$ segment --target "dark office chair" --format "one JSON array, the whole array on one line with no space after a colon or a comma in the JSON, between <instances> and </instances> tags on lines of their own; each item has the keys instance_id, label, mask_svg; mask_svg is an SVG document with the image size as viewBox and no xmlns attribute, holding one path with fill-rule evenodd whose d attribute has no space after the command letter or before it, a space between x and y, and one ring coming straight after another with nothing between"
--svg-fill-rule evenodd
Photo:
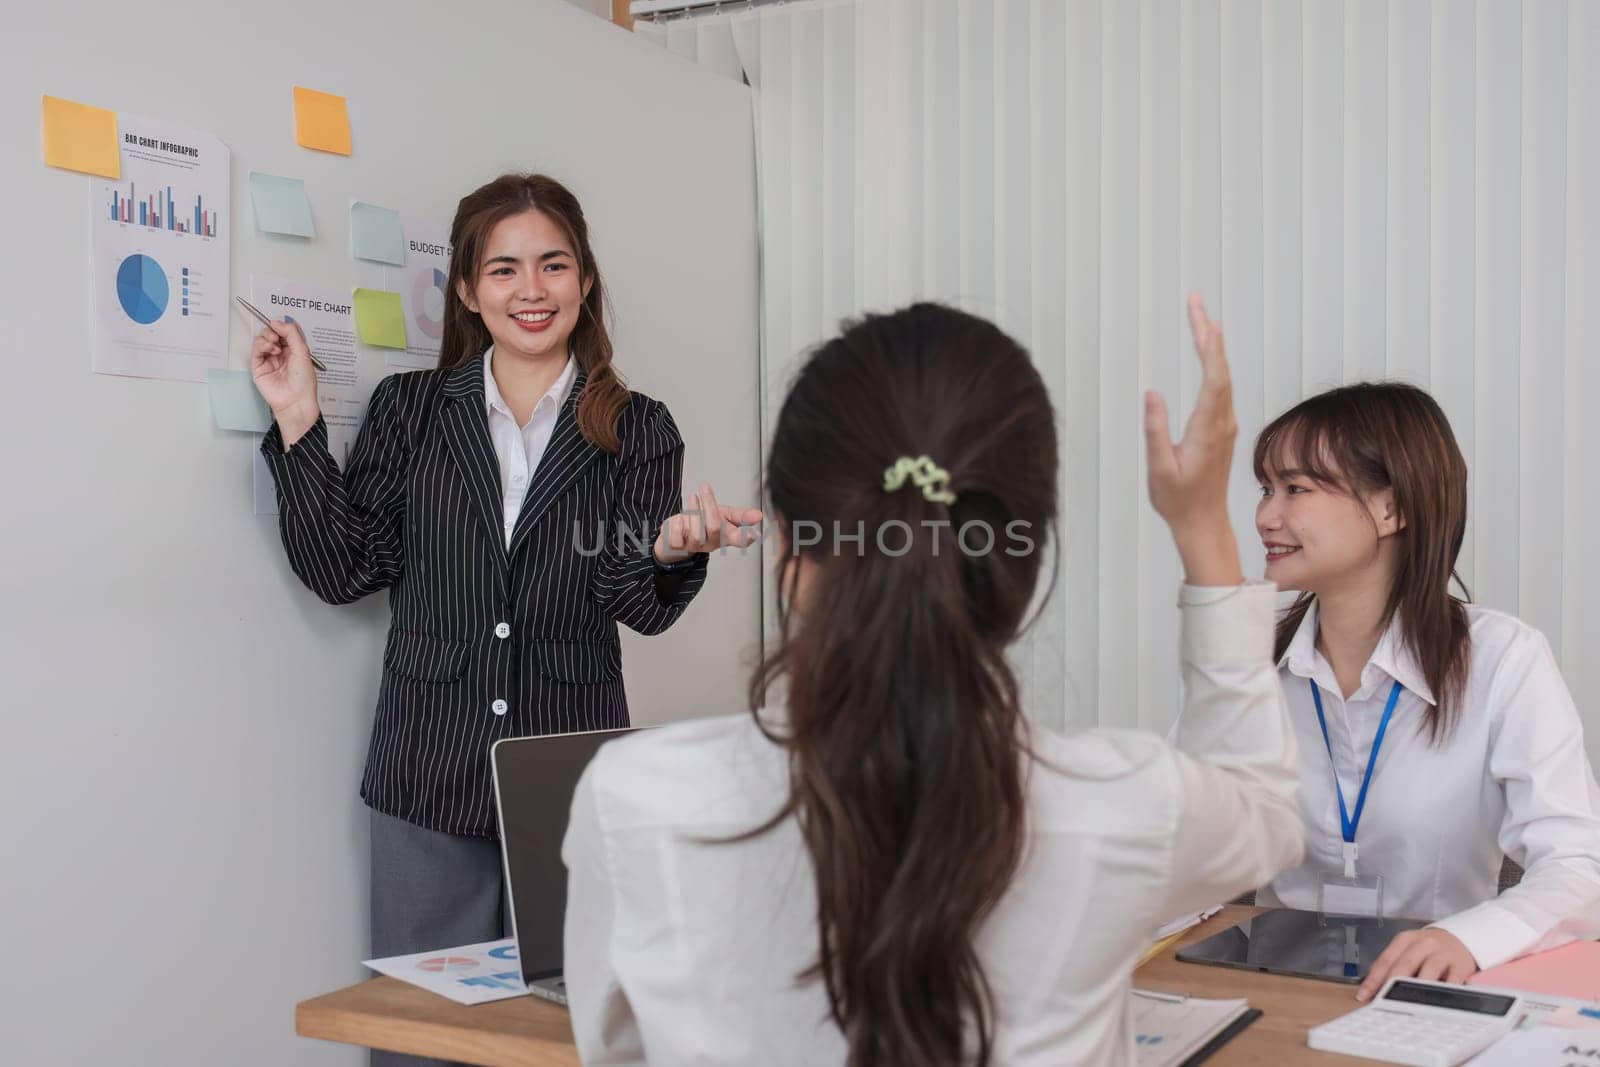
<instances>
[{"instance_id":1,"label":"dark office chair","mask_svg":"<svg viewBox=\"0 0 1600 1067\"><path fill-rule=\"evenodd\" d=\"M1504 858L1499 876L1498 891L1503 892L1519 883L1524 873L1524 869L1508 858Z\"/></svg>"}]
</instances>

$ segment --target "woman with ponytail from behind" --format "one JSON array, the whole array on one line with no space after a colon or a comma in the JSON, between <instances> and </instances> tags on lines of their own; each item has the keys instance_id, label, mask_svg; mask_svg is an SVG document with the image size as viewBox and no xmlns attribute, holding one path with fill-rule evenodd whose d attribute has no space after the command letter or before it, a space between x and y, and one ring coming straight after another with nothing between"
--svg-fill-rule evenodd
<instances>
[{"instance_id":1,"label":"woman with ponytail from behind","mask_svg":"<svg viewBox=\"0 0 1600 1067\"><path fill-rule=\"evenodd\" d=\"M1178 592L1187 714L1175 748L1154 735L1108 729L1065 738L1028 724L1005 652L1022 631L1055 534L1058 448L1051 400L1027 353L989 322L927 303L858 321L814 353L797 375L777 422L765 475L770 524L776 527L781 622L751 683L750 712L654 730L603 747L578 788L563 852L570 871L564 964L578 1048L586 1064L887 1065L1124 1063L1134 1058L1127 997L1134 962L1161 921L1256 886L1301 855L1295 752L1272 662L1273 587L1244 584L1224 501L1235 430L1222 337L1195 299L1189 313L1205 378L1182 440L1173 445L1159 396L1147 397L1150 496L1181 553L1187 583Z\"/></svg>"}]
</instances>

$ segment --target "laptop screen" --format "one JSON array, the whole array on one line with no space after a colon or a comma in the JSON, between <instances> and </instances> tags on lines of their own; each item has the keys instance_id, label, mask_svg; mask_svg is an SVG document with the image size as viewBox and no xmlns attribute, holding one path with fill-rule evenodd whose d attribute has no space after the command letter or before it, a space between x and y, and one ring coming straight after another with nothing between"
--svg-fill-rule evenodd
<instances>
[{"instance_id":1,"label":"laptop screen","mask_svg":"<svg viewBox=\"0 0 1600 1067\"><path fill-rule=\"evenodd\" d=\"M492 760L509 905L523 977L526 982L560 975L563 967L563 933L567 878L560 854L576 786L590 759L602 744L632 731L621 729L501 740L492 747Z\"/></svg>"}]
</instances>

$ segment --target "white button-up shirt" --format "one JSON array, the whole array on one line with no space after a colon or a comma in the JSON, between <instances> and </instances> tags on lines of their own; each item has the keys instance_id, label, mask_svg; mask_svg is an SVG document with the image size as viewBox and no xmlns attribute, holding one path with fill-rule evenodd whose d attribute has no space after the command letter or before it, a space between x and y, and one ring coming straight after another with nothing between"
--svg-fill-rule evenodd
<instances>
[{"instance_id":1,"label":"white button-up shirt","mask_svg":"<svg viewBox=\"0 0 1600 1067\"><path fill-rule=\"evenodd\" d=\"M1257 903L1316 910L1321 877L1343 873L1342 832L1333 775L1335 771L1352 816L1377 728L1395 680L1403 687L1377 759L1356 836L1359 875L1383 877L1382 906L1385 915L1432 920L1464 942L1482 968L1575 939L1600 936L1600 792L1586 756L1581 722L1543 634L1507 614L1469 604L1470 664L1454 730L1441 744L1430 743L1422 713L1435 699L1415 659L1404 646L1398 620L1390 625L1363 671L1357 692L1344 701L1330 664L1315 647L1317 616L1313 605L1284 654L1280 671L1302 763L1301 811L1307 829L1305 862L1276 876ZM1496 896L1503 854L1526 869L1520 885ZM1319 685L1329 739L1325 745L1309 684Z\"/></svg>"},{"instance_id":2,"label":"white button-up shirt","mask_svg":"<svg viewBox=\"0 0 1600 1067\"><path fill-rule=\"evenodd\" d=\"M1009 1065L1133 1062L1135 1040L1128 1000L1133 967L1160 922L1238 894L1299 859L1301 827L1295 804L1297 762L1271 657L1273 587L1259 585L1227 590L1185 589L1181 640L1187 711L1174 748L1150 733L1103 729L1067 738L1034 728L1029 739L1039 759L1027 768L1026 858L974 941L997 1005L994 1062ZM578 1051L590 1064L709 1064L818 1065L843 1063L845 1047L820 982L796 979L818 956L814 872L792 816L764 835L734 843L711 843L756 827L784 804L790 787L786 755L744 713L647 731L602 747L578 786L562 854L569 869L564 966Z\"/></svg>"},{"instance_id":3,"label":"white button-up shirt","mask_svg":"<svg viewBox=\"0 0 1600 1067\"><path fill-rule=\"evenodd\" d=\"M493 347L484 356L484 382L489 436L499 465L503 501L504 537L509 548L515 524L532 478L549 443L562 405L566 399L576 376L576 363L570 355L561 374L538 402L527 424L521 427L497 387L492 370Z\"/></svg>"}]
</instances>

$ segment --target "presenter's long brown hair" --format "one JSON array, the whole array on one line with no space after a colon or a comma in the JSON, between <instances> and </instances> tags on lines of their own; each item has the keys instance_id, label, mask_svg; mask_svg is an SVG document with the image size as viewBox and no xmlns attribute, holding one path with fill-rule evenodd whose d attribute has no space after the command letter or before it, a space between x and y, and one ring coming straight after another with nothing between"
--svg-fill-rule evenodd
<instances>
[{"instance_id":1,"label":"presenter's long brown hair","mask_svg":"<svg viewBox=\"0 0 1600 1067\"><path fill-rule=\"evenodd\" d=\"M1265 426L1255 443L1253 468L1259 480L1271 472L1297 468L1322 487L1361 498L1391 488L1402 527L1396 534L1399 561L1381 620L1385 626L1398 617L1404 643L1415 658L1436 700L1423 717L1432 742L1447 738L1456 720L1470 660L1470 633L1464 602L1449 592L1452 579L1468 594L1455 569L1465 534L1467 506L1467 468L1445 413L1426 391L1406 383L1377 382L1343 386L1306 399ZM1283 656L1316 596L1303 591L1277 623L1275 659Z\"/></svg>"},{"instance_id":2,"label":"presenter's long brown hair","mask_svg":"<svg viewBox=\"0 0 1600 1067\"><path fill-rule=\"evenodd\" d=\"M578 401L577 420L585 440L613 454L621 448L615 425L630 395L613 366L613 348L605 323L605 287L590 244L586 221L577 198L559 182L545 175L510 173L499 177L461 199L451 229L452 254L449 279L445 287L445 310L440 366L448 369L487 350L492 339L480 316L465 305L458 294L461 283L473 289L488 237L497 222L530 209L545 215L563 229L577 258L580 279L591 284L570 341L578 367L588 375Z\"/></svg>"},{"instance_id":3,"label":"presenter's long brown hair","mask_svg":"<svg viewBox=\"0 0 1600 1067\"><path fill-rule=\"evenodd\" d=\"M920 304L892 314L865 317L814 353L798 373L777 421L766 473L767 493L789 547L777 570L780 589L789 590L801 555L810 568L803 605L783 600L777 644L752 678L750 700L757 709L780 678L786 691L787 722L762 726L787 751L792 789L785 808L752 837L794 815L816 873L818 963L801 978L821 978L854 1067L990 1063L995 1022L993 996L973 944L979 929L1011 882L1024 853L1026 740L1017 683L1004 653L1023 628L1047 544L1055 544L1057 444L1051 400L1026 351L987 321L938 305ZM931 501L912 483L886 492L884 472L900 458L924 455L949 471L955 504ZM995 535L989 552L980 525Z\"/></svg>"}]
</instances>

